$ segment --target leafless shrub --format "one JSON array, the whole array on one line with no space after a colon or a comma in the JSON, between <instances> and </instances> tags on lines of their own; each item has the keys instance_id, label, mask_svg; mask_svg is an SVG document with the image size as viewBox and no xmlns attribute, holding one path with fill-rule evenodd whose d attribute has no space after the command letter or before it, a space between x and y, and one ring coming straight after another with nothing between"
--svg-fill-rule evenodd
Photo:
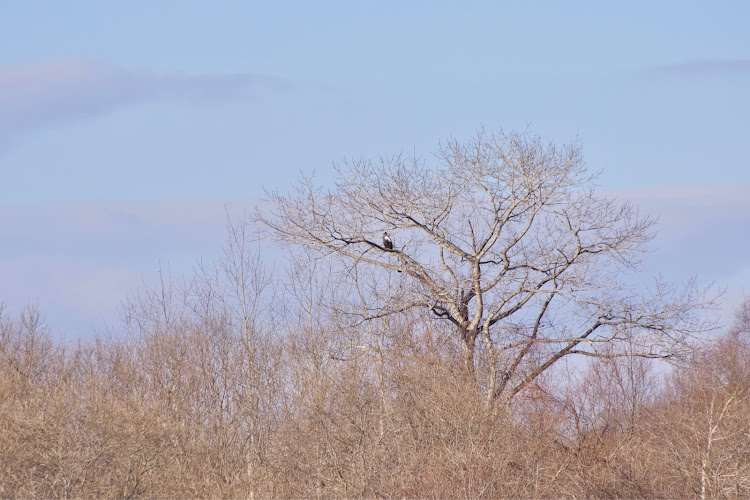
<instances>
[{"instance_id":1,"label":"leafless shrub","mask_svg":"<svg viewBox=\"0 0 750 500\"><path fill-rule=\"evenodd\" d=\"M682 487L679 494L706 497L742 498L750 495L750 378L750 339L747 320L748 303L744 303L738 315L736 325L729 333L710 346L696 352L694 362L682 368L671 379L665 401L658 416L663 425L655 426L654 433L664 451L664 458L671 466L669 473L672 481Z\"/></svg>"}]
</instances>

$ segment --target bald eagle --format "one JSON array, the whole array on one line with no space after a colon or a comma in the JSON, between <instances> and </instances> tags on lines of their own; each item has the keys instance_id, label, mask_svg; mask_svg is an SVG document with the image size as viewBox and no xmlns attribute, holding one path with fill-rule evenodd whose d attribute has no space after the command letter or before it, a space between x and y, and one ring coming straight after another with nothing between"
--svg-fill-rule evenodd
<instances>
[{"instance_id":1,"label":"bald eagle","mask_svg":"<svg viewBox=\"0 0 750 500\"><path fill-rule=\"evenodd\" d=\"M385 249L392 250L394 246L392 238L388 235L388 233L384 231L383 236L383 246Z\"/></svg>"}]
</instances>

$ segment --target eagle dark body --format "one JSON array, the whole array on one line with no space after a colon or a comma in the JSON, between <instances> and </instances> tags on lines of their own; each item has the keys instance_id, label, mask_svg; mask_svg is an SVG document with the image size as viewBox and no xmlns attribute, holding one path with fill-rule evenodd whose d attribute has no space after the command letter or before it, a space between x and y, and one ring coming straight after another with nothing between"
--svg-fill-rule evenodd
<instances>
[{"instance_id":1,"label":"eagle dark body","mask_svg":"<svg viewBox=\"0 0 750 500\"><path fill-rule=\"evenodd\" d=\"M387 232L383 232L383 247L386 249L392 250L394 247L393 241L391 237L389 236Z\"/></svg>"},{"instance_id":2,"label":"eagle dark body","mask_svg":"<svg viewBox=\"0 0 750 500\"><path fill-rule=\"evenodd\" d=\"M392 238L388 233L384 231L383 236L383 248L386 250L394 250L394 242ZM400 273L403 272L399 269L396 270Z\"/></svg>"}]
</instances>

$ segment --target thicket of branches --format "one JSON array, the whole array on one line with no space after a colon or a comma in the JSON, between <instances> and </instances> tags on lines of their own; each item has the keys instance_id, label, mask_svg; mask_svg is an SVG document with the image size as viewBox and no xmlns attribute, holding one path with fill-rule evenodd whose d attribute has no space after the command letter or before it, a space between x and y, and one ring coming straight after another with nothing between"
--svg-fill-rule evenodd
<instances>
[{"instance_id":1,"label":"thicket of branches","mask_svg":"<svg viewBox=\"0 0 750 500\"><path fill-rule=\"evenodd\" d=\"M563 364L539 377L508 404L485 409L482 390L465 390L460 344L446 324L413 312L368 323L365 334L349 332L350 325L323 304L340 291L320 277L335 278L335 273L298 264L284 283L276 280L242 242L241 231L233 231L226 259L215 267L199 269L194 279L181 285L169 281L132 299L125 308L127 335L71 345L55 341L35 308L0 316L0 497L273 497L296 498L395 497L748 497L750 488L750 303L745 304L731 330L693 352L693 356L665 377L645 359L634 357L601 358L585 365Z\"/></svg>"},{"instance_id":2,"label":"thicket of branches","mask_svg":"<svg viewBox=\"0 0 750 500\"><path fill-rule=\"evenodd\" d=\"M611 497L748 497L750 489L750 301L742 307L731 329L716 338L692 338L699 328L694 308L704 306L692 289L671 294L662 289L649 304L614 277L635 262L630 252L647 240L649 224L628 207L594 198L591 190L573 181L539 199L511 193L503 199L518 207L531 200L516 218L514 208L485 211L458 202L446 213L459 214L454 231L424 239L425 229L392 222L390 210L361 198L359 215L378 214L368 229L333 205L320 212L320 200L336 201L327 194L308 190L312 217L331 217L333 240L286 240L298 244L283 270L266 268L248 222L229 224L224 256L211 266L198 266L192 279L178 282L169 278L131 298L123 307L124 330L73 345L55 340L35 307L14 313L0 308L0 498L180 497L331 498L369 497L470 498ZM573 149L560 153L533 141L525 143L528 163L580 161ZM471 201L482 192L430 184L420 187L407 184L414 193L435 193L428 203L443 211L444 190ZM385 251L374 238L388 220L397 239L394 252ZM514 224L531 227L527 210L551 210L538 229L521 231ZM354 169L383 184L396 181L362 163ZM449 164L468 165L466 151L452 143ZM588 337L576 330L574 318L601 323ZM575 243L574 219L598 235ZM479 245L483 220L499 246ZM606 210L607 217L584 216L583 206ZM515 305L530 306L530 314L506 314ZM280 231L279 219L269 214L265 222ZM590 246L604 235L608 246ZM521 235L536 235L523 245Z\"/></svg>"}]
</instances>

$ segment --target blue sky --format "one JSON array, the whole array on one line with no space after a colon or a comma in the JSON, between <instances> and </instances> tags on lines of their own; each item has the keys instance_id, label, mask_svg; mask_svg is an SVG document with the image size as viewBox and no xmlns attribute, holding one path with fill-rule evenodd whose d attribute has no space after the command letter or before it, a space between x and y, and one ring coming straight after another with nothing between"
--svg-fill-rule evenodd
<instances>
[{"instance_id":1,"label":"blue sky","mask_svg":"<svg viewBox=\"0 0 750 500\"><path fill-rule=\"evenodd\" d=\"M1 2L0 9L0 300L14 306L37 300L50 325L74 337L116 321L118 302L153 278L160 263L187 274L193 262L218 255L226 220L225 204L236 212L263 194L263 188L285 187L301 170L327 180L334 160L415 150L428 155L442 138L468 138L478 127L532 130L559 143L579 137L590 168L601 172L601 189L633 201L661 218L655 254L646 261L647 270L680 281L692 276L728 288L727 303L736 305L750 282L750 268L742 254L750 239L750 2L396 2L384 1L196 2L186 1Z\"/></svg>"}]
</instances>

